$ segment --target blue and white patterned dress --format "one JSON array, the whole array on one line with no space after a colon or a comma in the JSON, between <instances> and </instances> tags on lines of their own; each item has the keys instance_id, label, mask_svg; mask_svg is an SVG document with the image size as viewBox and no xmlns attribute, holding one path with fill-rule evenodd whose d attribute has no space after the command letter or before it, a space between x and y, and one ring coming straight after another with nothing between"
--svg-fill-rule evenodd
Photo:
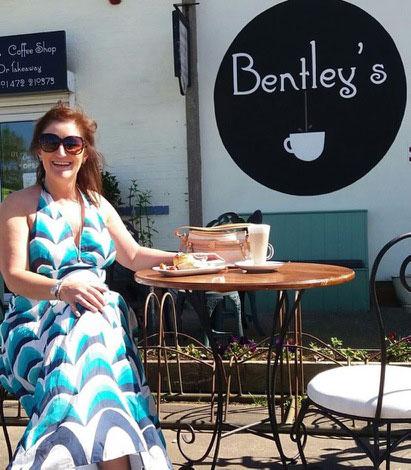
<instances>
[{"instance_id":1,"label":"blue and white patterned dress","mask_svg":"<svg viewBox=\"0 0 411 470\"><path fill-rule=\"evenodd\" d=\"M104 294L107 303L103 313L84 312L78 320L67 304L61 301L35 300L20 296L14 296L0 329L0 379L3 386L19 398L30 419L29 423L14 455L10 469L50 469L97 468L96 463L129 454L133 469L160 470L172 468L167 456L154 405L138 353L130 337L127 319L127 305L117 292L109 291ZM51 278L61 279L71 275L88 280L105 280L105 268L113 262L115 257L114 244L97 208L83 195L85 214L79 246L76 246L71 228L59 211L58 206L46 190L42 189L34 224L30 233L29 254L30 270Z\"/></svg>"}]
</instances>

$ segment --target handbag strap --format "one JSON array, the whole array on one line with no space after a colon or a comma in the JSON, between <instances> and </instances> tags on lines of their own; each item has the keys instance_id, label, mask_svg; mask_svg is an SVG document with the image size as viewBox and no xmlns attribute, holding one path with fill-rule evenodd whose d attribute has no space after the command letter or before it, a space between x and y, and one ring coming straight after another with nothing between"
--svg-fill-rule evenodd
<instances>
[{"instance_id":1,"label":"handbag strap","mask_svg":"<svg viewBox=\"0 0 411 470\"><path fill-rule=\"evenodd\" d=\"M195 231L199 231L203 233L214 233L230 231L234 231L243 229L247 229L252 224L248 223L235 223L233 224L225 224L217 226L210 227L206 227L190 226L188 225L177 228L174 233L179 238L187 236L187 232L191 230Z\"/></svg>"},{"instance_id":2,"label":"handbag strap","mask_svg":"<svg viewBox=\"0 0 411 470\"><path fill-rule=\"evenodd\" d=\"M235 223L233 224L225 224L216 226L208 227L192 226L188 225L182 226L176 229L177 230L184 229L214 232L232 230L249 228L248 227L254 224L248 223Z\"/></svg>"}]
</instances>

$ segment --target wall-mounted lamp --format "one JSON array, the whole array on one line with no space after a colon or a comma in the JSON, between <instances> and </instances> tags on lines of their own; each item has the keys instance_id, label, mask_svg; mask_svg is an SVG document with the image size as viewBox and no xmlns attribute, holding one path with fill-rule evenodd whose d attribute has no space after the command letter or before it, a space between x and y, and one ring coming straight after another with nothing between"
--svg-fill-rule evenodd
<instances>
[{"instance_id":1,"label":"wall-mounted lamp","mask_svg":"<svg viewBox=\"0 0 411 470\"><path fill-rule=\"evenodd\" d=\"M121 3L121 0L109 0L109 1L112 5L116 5Z\"/></svg>"}]
</instances>

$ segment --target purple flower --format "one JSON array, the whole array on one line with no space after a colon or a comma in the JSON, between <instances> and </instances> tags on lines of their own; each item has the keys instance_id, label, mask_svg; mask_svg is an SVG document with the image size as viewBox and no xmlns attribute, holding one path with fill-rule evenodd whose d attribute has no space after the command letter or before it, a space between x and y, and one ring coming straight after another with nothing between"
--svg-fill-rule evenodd
<instances>
[{"instance_id":1,"label":"purple flower","mask_svg":"<svg viewBox=\"0 0 411 470\"><path fill-rule=\"evenodd\" d=\"M257 345L255 341L251 340L250 340L248 344L248 347L251 352L255 352L256 351Z\"/></svg>"}]
</instances>

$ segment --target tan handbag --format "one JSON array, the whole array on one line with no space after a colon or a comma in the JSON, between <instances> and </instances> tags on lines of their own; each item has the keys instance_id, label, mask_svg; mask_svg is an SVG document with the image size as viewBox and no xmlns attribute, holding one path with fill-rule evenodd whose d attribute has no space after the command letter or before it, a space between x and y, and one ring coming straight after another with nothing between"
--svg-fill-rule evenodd
<instances>
[{"instance_id":1,"label":"tan handbag","mask_svg":"<svg viewBox=\"0 0 411 470\"><path fill-rule=\"evenodd\" d=\"M175 235L180 238L180 251L196 253L197 252L211 252L219 254L227 263L231 264L246 259L249 253L249 249L247 227L251 224L243 223L229 224L211 227L204 227L184 226L176 229Z\"/></svg>"}]
</instances>

